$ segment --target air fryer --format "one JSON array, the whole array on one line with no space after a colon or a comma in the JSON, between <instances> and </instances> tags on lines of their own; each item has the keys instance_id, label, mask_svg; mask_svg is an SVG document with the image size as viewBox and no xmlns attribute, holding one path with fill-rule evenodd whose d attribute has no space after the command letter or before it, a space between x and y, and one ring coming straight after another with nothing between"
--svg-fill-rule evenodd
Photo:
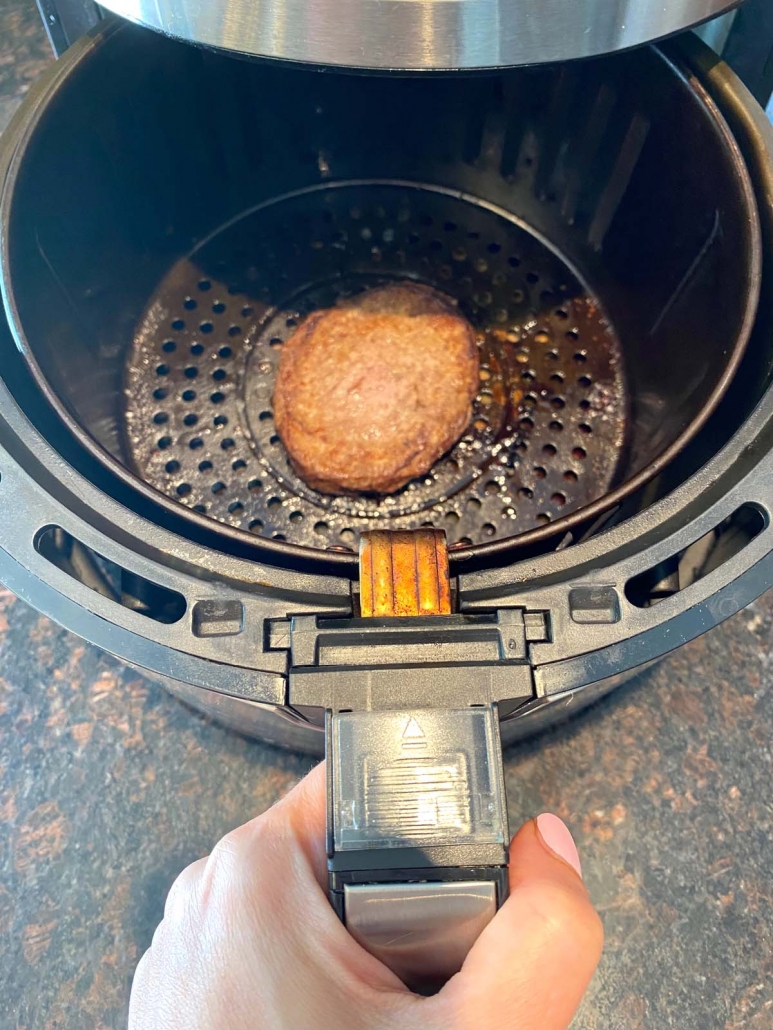
<instances>
[{"instance_id":1,"label":"air fryer","mask_svg":"<svg viewBox=\"0 0 773 1030\"><path fill-rule=\"evenodd\" d=\"M728 68L692 36L591 60L464 75L371 75L267 61L198 46L109 20L72 46L34 90L3 139L0 157L2 278L0 470L0 575L21 597L239 731L328 755L330 898L345 921L369 887L473 883L485 915L505 899L507 839L500 745L580 707L749 602L773 582L770 517L773 494L770 293L771 137L763 113ZM314 490L294 471L273 421L272 396L282 347L307 314L369 288L404 279L427 284L456 301L480 340L481 378L469 429L426 475L390 496L330 496ZM416 805L393 801L396 769ZM435 802L454 783L451 807Z\"/></svg>"}]
</instances>

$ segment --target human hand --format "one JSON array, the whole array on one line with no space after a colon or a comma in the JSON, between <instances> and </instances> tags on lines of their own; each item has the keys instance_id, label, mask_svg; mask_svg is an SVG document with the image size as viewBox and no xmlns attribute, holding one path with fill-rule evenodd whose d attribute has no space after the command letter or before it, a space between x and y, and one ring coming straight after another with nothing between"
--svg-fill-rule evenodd
<instances>
[{"instance_id":1,"label":"human hand","mask_svg":"<svg viewBox=\"0 0 773 1030\"><path fill-rule=\"evenodd\" d=\"M432 998L411 993L392 972L356 943L333 912L326 891L324 764L319 766L272 809L222 838L209 857L189 865L170 888L163 920L134 974L128 1030L424 1030L566 1030L600 958L603 930L580 877L578 855L568 831L555 816L541 816L523 826L510 845L510 897L475 943L461 970Z\"/></svg>"}]
</instances>

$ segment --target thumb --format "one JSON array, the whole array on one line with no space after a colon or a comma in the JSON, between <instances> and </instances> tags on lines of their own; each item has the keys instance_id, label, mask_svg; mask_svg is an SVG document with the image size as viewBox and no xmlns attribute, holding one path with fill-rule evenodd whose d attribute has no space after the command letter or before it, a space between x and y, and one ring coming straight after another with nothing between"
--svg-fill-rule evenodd
<instances>
[{"instance_id":1,"label":"thumb","mask_svg":"<svg viewBox=\"0 0 773 1030\"><path fill-rule=\"evenodd\" d=\"M448 983L441 993L454 1012L454 1027L486 1027L490 1030L566 1030L600 959L604 930L582 882L576 848L567 827L555 816L543 815L523 826L510 845L510 897L473 946L460 973Z\"/></svg>"}]
</instances>

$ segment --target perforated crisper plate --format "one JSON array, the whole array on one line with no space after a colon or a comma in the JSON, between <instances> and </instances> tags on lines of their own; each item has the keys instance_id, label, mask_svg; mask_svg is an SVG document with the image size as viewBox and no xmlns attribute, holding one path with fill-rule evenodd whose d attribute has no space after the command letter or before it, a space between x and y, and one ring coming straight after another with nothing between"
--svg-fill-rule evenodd
<instances>
[{"instance_id":1,"label":"perforated crisper plate","mask_svg":"<svg viewBox=\"0 0 773 1030\"><path fill-rule=\"evenodd\" d=\"M598 302L554 252L500 210L440 189L396 183L352 183L317 188L271 201L224 227L170 271L149 303L137 330L126 368L125 429L130 456L141 478L181 502L220 521L266 536L307 546L356 548L360 532L377 527L410 528L426 524L445 529L452 545L463 546L520 533L570 512L602 496L614 485L626 436L627 400L619 343ZM405 277L428 284L454 298L479 335L482 379L471 426L460 442L423 477L390 496L328 497L308 487L292 469L272 419L272 396L281 347L305 315L361 290Z\"/></svg>"}]
</instances>

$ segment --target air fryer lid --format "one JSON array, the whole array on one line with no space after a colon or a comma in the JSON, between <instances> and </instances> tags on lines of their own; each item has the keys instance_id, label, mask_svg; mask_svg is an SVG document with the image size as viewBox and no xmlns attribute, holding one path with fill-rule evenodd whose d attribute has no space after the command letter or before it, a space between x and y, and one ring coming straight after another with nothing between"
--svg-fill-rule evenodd
<instances>
[{"instance_id":1,"label":"air fryer lid","mask_svg":"<svg viewBox=\"0 0 773 1030\"><path fill-rule=\"evenodd\" d=\"M455 0L451 3L440 0L264 0L258 14L247 4L237 4L230 0L164 0L107 0L105 7L134 22L192 42L258 56L313 64L386 70L471 69L537 64L593 56L634 47L684 29L734 6L734 0L636 0L635 5L612 0Z\"/></svg>"},{"instance_id":2,"label":"air fryer lid","mask_svg":"<svg viewBox=\"0 0 773 1030\"><path fill-rule=\"evenodd\" d=\"M608 509L660 470L699 429L725 389L745 347L756 306L759 271L758 222L745 168L726 126L701 88L653 50L583 65L476 81L351 79L264 67L200 52L126 29L106 36L99 51L62 82L58 98L32 124L14 165L4 268L8 306L22 351L37 382L82 447L161 521L173 512L217 532L222 547L242 538L270 550L354 562L358 533L377 524L444 527L462 554L491 552L565 532ZM271 385L281 344L303 313L370 284L412 276L456 297L484 341L484 374L471 433L428 477L392 499L333 500L315 494L292 473L271 422Z\"/></svg>"}]
</instances>

